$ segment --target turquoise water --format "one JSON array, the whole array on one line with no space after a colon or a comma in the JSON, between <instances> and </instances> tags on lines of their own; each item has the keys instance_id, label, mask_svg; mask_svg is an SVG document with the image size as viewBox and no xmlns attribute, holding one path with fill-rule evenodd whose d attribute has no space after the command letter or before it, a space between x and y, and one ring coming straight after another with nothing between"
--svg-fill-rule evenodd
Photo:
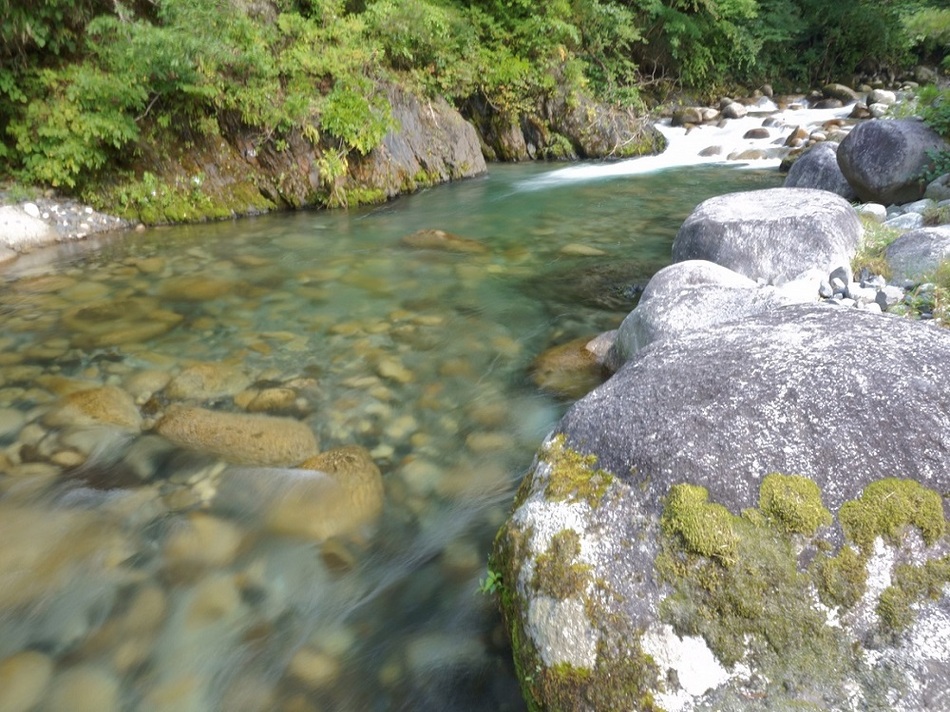
<instances>
[{"instance_id":1,"label":"turquoise water","mask_svg":"<svg viewBox=\"0 0 950 712\"><path fill-rule=\"evenodd\" d=\"M616 327L635 302L637 290L667 260L675 230L696 204L711 195L780 184L778 173L708 166L605 179L555 181L556 165L492 166L491 175L425 191L376 208L274 215L226 223L157 229L65 248L44 266L13 266L0 277L0 666L37 685L0 693L0 708L33 695L40 709L68 698L76 710L519 710L523 708L493 599L477 591L493 535L536 448L570 402L535 385L530 363L549 346ZM358 487L341 498L335 481L282 464L254 462L240 454L248 439L229 428L204 444L159 435L162 416L182 404L216 413L255 413L305 424L323 451L358 445L380 471L382 492ZM482 243L479 253L410 248L401 238L422 229L440 229Z\"/></svg>"}]
</instances>

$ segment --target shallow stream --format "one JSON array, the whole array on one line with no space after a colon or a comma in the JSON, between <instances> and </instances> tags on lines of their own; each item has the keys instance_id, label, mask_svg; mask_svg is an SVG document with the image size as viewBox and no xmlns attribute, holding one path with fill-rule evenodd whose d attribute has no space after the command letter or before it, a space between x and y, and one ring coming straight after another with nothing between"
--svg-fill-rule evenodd
<instances>
[{"instance_id":1,"label":"shallow stream","mask_svg":"<svg viewBox=\"0 0 950 712\"><path fill-rule=\"evenodd\" d=\"M504 634L491 597L478 592L491 542L534 451L569 402L539 388L530 377L532 361L549 346L616 327L636 301L636 287L667 261L677 227L698 202L715 194L780 184L776 171L706 165L623 173L613 164L588 164L579 175L551 165L493 166L489 176L432 189L374 209L283 214L224 223L150 230L64 248L43 262L24 260L0 275L0 693L0 709L173 711L523 710ZM255 464L240 431L203 448L199 425L168 440L154 430L159 418L177 404L306 424L324 452L357 445L363 475L378 468L383 487L340 491L336 481L309 470ZM441 229L481 243L483 252L407 247L401 238L422 229ZM289 424L272 438L295 437Z\"/></svg>"}]
</instances>

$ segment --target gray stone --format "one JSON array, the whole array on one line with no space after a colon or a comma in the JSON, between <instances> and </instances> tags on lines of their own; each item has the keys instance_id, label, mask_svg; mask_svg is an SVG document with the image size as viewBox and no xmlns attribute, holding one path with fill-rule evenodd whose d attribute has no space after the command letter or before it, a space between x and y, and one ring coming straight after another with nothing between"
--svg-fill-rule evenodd
<instances>
[{"instance_id":1,"label":"gray stone","mask_svg":"<svg viewBox=\"0 0 950 712\"><path fill-rule=\"evenodd\" d=\"M885 227L901 230L915 230L924 226L924 217L918 213L911 212L898 215L887 220L883 223Z\"/></svg>"},{"instance_id":2,"label":"gray stone","mask_svg":"<svg viewBox=\"0 0 950 712\"><path fill-rule=\"evenodd\" d=\"M673 111L671 119L671 127L684 126L690 124L700 124L704 121L702 111L699 107L682 107Z\"/></svg>"},{"instance_id":3,"label":"gray stone","mask_svg":"<svg viewBox=\"0 0 950 712\"><path fill-rule=\"evenodd\" d=\"M937 201L924 197L926 198L902 205L902 207L905 213L917 213L922 214L935 207Z\"/></svg>"},{"instance_id":4,"label":"gray stone","mask_svg":"<svg viewBox=\"0 0 950 712\"><path fill-rule=\"evenodd\" d=\"M904 297L904 290L899 287L890 285L886 285L877 292L875 301L882 309L886 309L902 301Z\"/></svg>"},{"instance_id":5,"label":"gray stone","mask_svg":"<svg viewBox=\"0 0 950 712\"><path fill-rule=\"evenodd\" d=\"M722 323L731 322L796 302L777 288L770 286L756 286L747 287L708 285L696 285L684 287L676 294L666 294L641 302L623 321L618 331L617 348L619 354L625 361L651 343L666 339L672 339ZM809 301L814 301L818 295L816 289Z\"/></svg>"},{"instance_id":6,"label":"gray stone","mask_svg":"<svg viewBox=\"0 0 950 712\"><path fill-rule=\"evenodd\" d=\"M923 277L931 273L944 261L950 259L950 226L939 226L911 230L898 238L885 250L885 258L891 270L893 281L898 282L904 280L919 283Z\"/></svg>"},{"instance_id":7,"label":"gray stone","mask_svg":"<svg viewBox=\"0 0 950 712\"><path fill-rule=\"evenodd\" d=\"M838 166L837 157L838 144L830 142L822 142L805 151L790 169L784 185L790 188L810 188L829 191L839 195L849 201L855 200L857 196Z\"/></svg>"},{"instance_id":8,"label":"gray stone","mask_svg":"<svg viewBox=\"0 0 950 712\"><path fill-rule=\"evenodd\" d=\"M877 103L886 105L888 106L894 104L897 100L896 94L894 92L882 89L874 89L868 94L867 101L868 105Z\"/></svg>"},{"instance_id":9,"label":"gray stone","mask_svg":"<svg viewBox=\"0 0 950 712\"><path fill-rule=\"evenodd\" d=\"M709 536L716 537L725 510L735 515L760 506L760 484L768 473L797 473L813 481L832 516L872 483L896 474L940 493L950 491L950 381L944 375L950 359L950 333L910 320L824 306L783 308L679 338L654 343L568 411L544 445L520 489L515 509L496 539L495 558L504 574L506 619L519 637L513 653L538 709L606 710L637 709L647 695L665 710L751 710L750 699L768 699L768 709L795 709L808 699L824 710L886 709L904 712L946 708L950 669L950 595L938 590L934 600L923 597L910 608L911 623L904 635L889 637L876 605L899 563L939 559L950 550L944 537L928 548L914 527L890 542L878 538L867 558L868 589L852 609L824 609L794 576L771 577L768 563L731 559L717 547L681 560L685 566L657 568L661 546L682 546L670 524L660 523L674 486L686 483L705 487L709 501L726 509L709 511ZM762 576L762 589L727 590L731 608L719 609L686 581L694 558L712 574L735 565ZM749 628L728 631L738 647L726 661L716 619L730 610L752 622ZM808 535L790 543L791 565L804 574L819 553ZM780 629L797 631L778 645L757 624L759 603L768 607ZM835 523L819 528L819 537L834 550L841 544L841 529ZM617 669L632 673L623 685L612 684ZM649 654L656 666L644 665L642 655Z\"/></svg>"},{"instance_id":10,"label":"gray stone","mask_svg":"<svg viewBox=\"0 0 950 712\"><path fill-rule=\"evenodd\" d=\"M727 104L722 108L721 113L724 118L731 119L735 119L742 118L747 115L748 111L745 106L737 102L732 102Z\"/></svg>"},{"instance_id":11,"label":"gray stone","mask_svg":"<svg viewBox=\"0 0 950 712\"><path fill-rule=\"evenodd\" d=\"M819 289L819 294L822 298L826 299L831 298L834 294L834 290L832 286L828 280L822 280Z\"/></svg>"},{"instance_id":12,"label":"gray stone","mask_svg":"<svg viewBox=\"0 0 950 712\"><path fill-rule=\"evenodd\" d=\"M905 120L873 120L862 123L855 127L842 142L838 152L838 161L843 173L858 195L864 202L905 203L919 199L924 192L918 177L930 161L928 151L946 149L950 147L936 132L921 121L909 119Z\"/></svg>"},{"instance_id":13,"label":"gray stone","mask_svg":"<svg viewBox=\"0 0 950 712\"><path fill-rule=\"evenodd\" d=\"M887 212L886 207L878 203L866 203L855 207L856 211L860 214L871 216L876 222L881 223L887 218Z\"/></svg>"},{"instance_id":14,"label":"gray stone","mask_svg":"<svg viewBox=\"0 0 950 712\"><path fill-rule=\"evenodd\" d=\"M825 97L831 99L836 99L842 102L842 104L849 104L860 100L860 96L852 89L846 85L835 83L825 85L822 89L822 92Z\"/></svg>"},{"instance_id":15,"label":"gray stone","mask_svg":"<svg viewBox=\"0 0 950 712\"><path fill-rule=\"evenodd\" d=\"M861 224L849 203L839 196L829 192L802 188L775 188L766 190L741 192L715 197L701 203L681 226L674 241L672 251L674 262L695 259L712 261L753 279L763 278L768 282L783 277L789 279L815 267L827 274L837 268L849 265L862 235Z\"/></svg>"},{"instance_id":16,"label":"gray stone","mask_svg":"<svg viewBox=\"0 0 950 712\"><path fill-rule=\"evenodd\" d=\"M946 174L929 183L925 191L925 197L937 201L941 201L950 200L950 174Z\"/></svg>"}]
</instances>

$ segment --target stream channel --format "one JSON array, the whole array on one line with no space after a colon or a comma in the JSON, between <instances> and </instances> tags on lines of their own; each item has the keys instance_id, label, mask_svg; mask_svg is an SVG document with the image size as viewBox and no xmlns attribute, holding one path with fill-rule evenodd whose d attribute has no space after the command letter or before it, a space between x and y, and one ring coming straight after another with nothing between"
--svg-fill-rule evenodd
<instances>
[{"instance_id":1,"label":"stream channel","mask_svg":"<svg viewBox=\"0 0 950 712\"><path fill-rule=\"evenodd\" d=\"M507 644L492 596L478 592L492 539L537 446L570 402L538 387L530 376L532 360L550 346L615 328L636 302L636 286L667 262L675 231L697 203L716 194L781 184L773 163L738 167L696 159L678 164L674 154L624 163L493 165L488 176L423 191L376 208L279 214L230 222L156 229L62 247L40 262L23 260L0 277L0 710L193 711L523 710ZM336 497L334 482L316 472L248 464L242 440L202 448L200 433L185 446L154 433L155 420L178 402L220 413L249 411L302 422L318 437L320 451L360 445L382 473L381 506L373 489ZM406 247L400 239L421 229L441 229L484 244L480 253Z\"/></svg>"}]
</instances>

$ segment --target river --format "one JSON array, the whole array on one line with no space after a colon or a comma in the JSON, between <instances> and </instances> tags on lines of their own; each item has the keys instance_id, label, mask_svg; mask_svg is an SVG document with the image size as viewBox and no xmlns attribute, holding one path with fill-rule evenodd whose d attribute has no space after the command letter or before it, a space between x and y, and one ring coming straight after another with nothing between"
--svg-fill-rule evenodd
<instances>
[{"instance_id":1,"label":"river","mask_svg":"<svg viewBox=\"0 0 950 712\"><path fill-rule=\"evenodd\" d=\"M538 444L570 403L531 380L531 361L549 346L616 327L635 302L637 285L668 261L675 230L697 203L718 193L780 184L777 171L712 165L617 170L617 164L491 166L490 175L421 192L375 208L282 214L222 223L155 229L64 248L47 260L0 273L0 682L0 709L190 711L522 710L523 706L493 598L478 591L492 539ZM161 436L154 427L177 404L306 424L324 451L359 445L366 473L377 468L383 487L337 496L334 482L313 472L253 462L241 437ZM459 252L407 246L402 238L426 228L443 230L480 243L484 250Z\"/></svg>"}]
</instances>

